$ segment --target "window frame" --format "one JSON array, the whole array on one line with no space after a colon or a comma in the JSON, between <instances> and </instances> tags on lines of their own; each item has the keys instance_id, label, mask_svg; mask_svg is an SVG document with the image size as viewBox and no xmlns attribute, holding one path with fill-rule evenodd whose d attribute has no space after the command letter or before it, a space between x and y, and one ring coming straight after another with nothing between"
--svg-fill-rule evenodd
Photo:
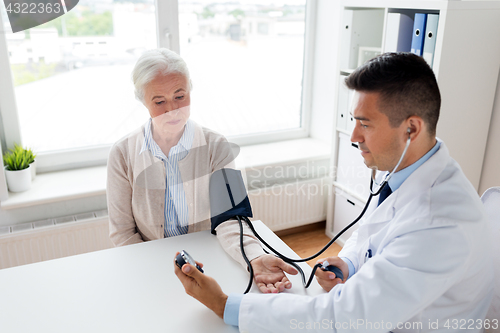
<instances>
[{"instance_id":1,"label":"window frame","mask_svg":"<svg viewBox=\"0 0 500 333\"><path fill-rule=\"evenodd\" d=\"M306 0L305 31L304 35L302 88L301 105L301 121L300 128L294 129L234 136L227 136L228 140L241 146L251 145L309 137L310 133L312 102L312 96L314 45L317 0ZM8 74L0 76L0 137L1 147L5 152L8 147L12 147L14 142L22 144L20 126L15 91L8 54L8 50L3 20L0 15L0 27L2 34L0 38L0 72ZM107 144L64 150L42 152L37 155L37 169L40 173L103 165L107 163L108 154L112 144ZM157 43L158 47L167 47L180 54L178 11L178 0L155 0L156 11Z\"/></svg>"}]
</instances>

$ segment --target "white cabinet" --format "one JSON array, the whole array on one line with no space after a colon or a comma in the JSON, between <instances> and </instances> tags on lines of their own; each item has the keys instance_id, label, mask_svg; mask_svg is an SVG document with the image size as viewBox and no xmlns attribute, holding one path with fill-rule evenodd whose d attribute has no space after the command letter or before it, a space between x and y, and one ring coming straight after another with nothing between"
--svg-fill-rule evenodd
<instances>
[{"instance_id":1,"label":"white cabinet","mask_svg":"<svg viewBox=\"0 0 500 333\"><path fill-rule=\"evenodd\" d=\"M445 142L450 151L451 156L460 164L463 171L476 189L479 185L500 65L500 1L414 1L384 0L380 1L366 0L344 0L339 2L340 20L338 53L336 70L332 75L336 76L338 97L334 127L332 159L333 169L337 171L333 178L333 187L330 195L327 216L327 234L332 237L339 227L350 223L348 215L349 206L337 204L335 192L339 190L362 203L366 202L368 195L366 190L362 188L367 182L363 174L338 174L345 167L357 169L365 167L361 157L350 144L350 136L355 123L350 114L350 106L352 95L344 85L345 77L364 61L367 56L384 50L386 46L388 18L390 13L400 13L412 17L417 13L435 14L439 15L432 68L436 75L442 98L441 110L436 135Z\"/></svg>"},{"instance_id":2,"label":"white cabinet","mask_svg":"<svg viewBox=\"0 0 500 333\"><path fill-rule=\"evenodd\" d=\"M333 234L335 235L339 233L344 228L358 217L362 210L365 203L337 188L335 192L334 205L334 219L336 222L333 226ZM336 242L340 243L342 247L347 240L358 227L358 225L355 225L350 228L338 238Z\"/></svg>"}]
</instances>

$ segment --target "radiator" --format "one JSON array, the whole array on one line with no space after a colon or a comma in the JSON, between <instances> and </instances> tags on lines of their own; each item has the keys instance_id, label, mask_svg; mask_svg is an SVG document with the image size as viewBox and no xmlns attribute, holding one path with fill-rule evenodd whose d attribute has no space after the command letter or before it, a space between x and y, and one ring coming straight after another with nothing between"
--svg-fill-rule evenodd
<instances>
[{"instance_id":1,"label":"radiator","mask_svg":"<svg viewBox=\"0 0 500 333\"><path fill-rule=\"evenodd\" d=\"M326 220L326 202L328 195L328 178L320 178L311 180L275 185L274 186L260 189L255 189L248 192L254 217L253 219L263 221L271 230L276 231L322 221Z\"/></svg>"},{"instance_id":2,"label":"radiator","mask_svg":"<svg viewBox=\"0 0 500 333\"><path fill-rule=\"evenodd\" d=\"M8 227L4 227L0 236L0 269L6 268L74 255L105 249L114 247L109 238L109 224L107 214L100 212L96 212L29 223Z\"/></svg>"}]
</instances>

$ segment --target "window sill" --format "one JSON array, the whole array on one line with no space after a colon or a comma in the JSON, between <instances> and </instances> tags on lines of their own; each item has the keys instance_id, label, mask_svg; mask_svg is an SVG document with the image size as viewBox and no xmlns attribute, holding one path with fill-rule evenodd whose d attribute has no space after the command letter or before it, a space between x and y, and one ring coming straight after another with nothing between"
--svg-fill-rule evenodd
<instances>
[{"instance_id":1,"label":"window sill","mask_svg":"<svg viewBox=\"0 0 500 333\"><path fill-rule=\"evenodd\" d=\"M1 202L1 209L6 210L46 204L106 194L106 166L93 167L39 174L32 183L32 188L26 192L16 193L9 192L9 198ZM330 158L331 150L329 145L319 140L309 138L262 144L242 147L236 162L237 167L241 169L262 168L262 167L325 159Z\"/></svg>"},{"instance_id":2,"label":"window sill","mask_svg":"<svg viewBox=\"0 0 500 333\"><path fill-rule=\"evenodd\" d=\"M247 146L242 147L239 155L236 160L236 168L241 169L262 168L268 166L285 165L295 163L324 159L329 159L331 155L331 146L320 140L308 138L299 139Z\"/></svg>"},{"instance_id":3,"label":"window sill","mask_svg":"<svg viewBox=\"0 0 500 333\"><path fill-rule=\"evenodd\" d=\"M15 209L38 205L47 204L66 200L77 199L92 196L106 194L106 166L100 166L98 167L86 168L55 172L40 174L33 180L31 189L27 191L17 193L9 192L9 198L1 202L1 210Z\"/></svg>"}]
</instances>

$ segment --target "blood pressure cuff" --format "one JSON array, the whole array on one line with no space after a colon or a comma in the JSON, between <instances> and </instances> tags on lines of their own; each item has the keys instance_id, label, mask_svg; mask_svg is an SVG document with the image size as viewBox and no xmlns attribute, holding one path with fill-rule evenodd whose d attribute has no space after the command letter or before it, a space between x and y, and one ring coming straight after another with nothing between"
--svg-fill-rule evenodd
<instances>
[{"instance_id":1,"label":"blood pressure cuff","mask_svg":"<svg viewBox=\"0 0 500 333\"><path fill-rule=\"evenodd\" d=\"M231 219L236 219L235 216L246 217L253 217L251 207L241 173L239 170L225 168L216 171L211 175L209 189L211 216L211 233L216 234L215 229L222 223Z\"/></svg>"}]
</instances>

